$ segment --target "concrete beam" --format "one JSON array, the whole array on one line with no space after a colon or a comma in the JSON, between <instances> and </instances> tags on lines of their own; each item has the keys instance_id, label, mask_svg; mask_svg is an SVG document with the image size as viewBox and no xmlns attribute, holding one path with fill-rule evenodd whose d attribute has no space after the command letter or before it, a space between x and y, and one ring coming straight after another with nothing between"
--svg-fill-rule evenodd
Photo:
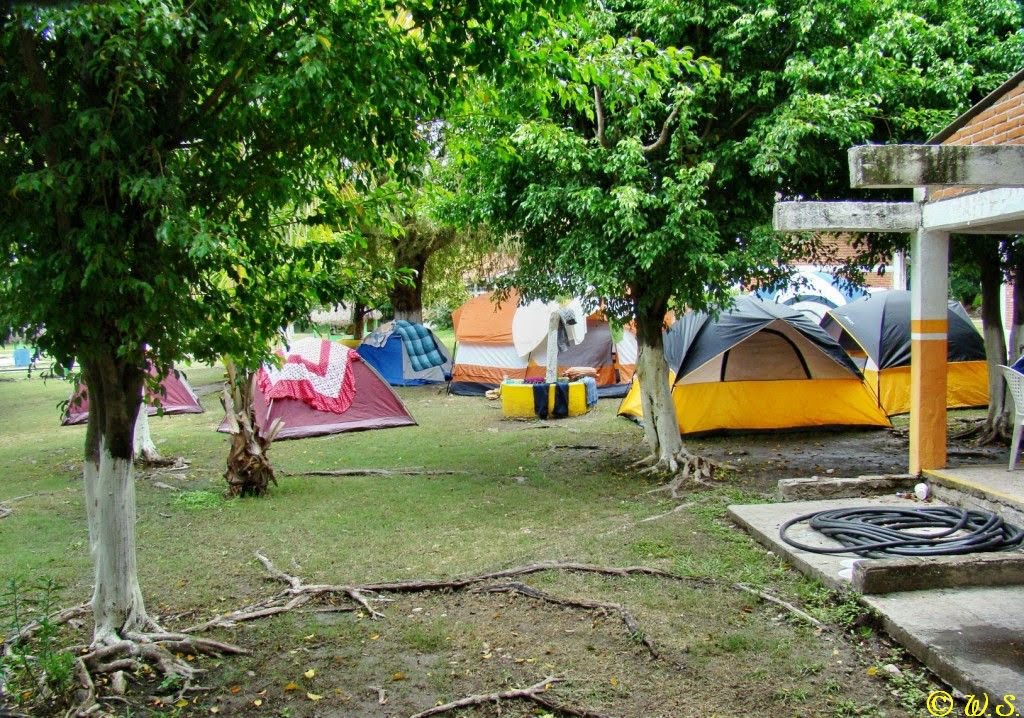
<instances>
[{"instance_id":1,"label":"concrete beam","mask_svg":"<svg viewBox=\"0 0 1024 718\"><path fill-rule=\"evenodd\" d=\"M852 188L902 188L930 186L991 187L1024 187L1024 145L971 146L937 145L865 145L848 149L848 159Z\"/></svg>"},{"instance_id":2,"label":"concrete beam","mask_svg":"<svg viewBox=\"0 0 1024 718\"><path fill-rule=\"evenodd\" d=\"M921 210L918 204L910 202L847 202L797 201L793 202L776 202L773 213L773 227L779 231L816 231L853 232L860 231L883 232L913 232L921 226Z\"/></svg>"},{"instance_id":3,"label":"concrete beam","mask_svg":"<svg viewBox=\"0 0 1024 718\"><path fill-rule=\"evenodd\" d=\"M948 231L957 233L998 234L1013 234L1024 233L1024 188L1001 188L953 197L928 203L922 209L922 225L924 229Z\"/></svg>"}]
</instances>

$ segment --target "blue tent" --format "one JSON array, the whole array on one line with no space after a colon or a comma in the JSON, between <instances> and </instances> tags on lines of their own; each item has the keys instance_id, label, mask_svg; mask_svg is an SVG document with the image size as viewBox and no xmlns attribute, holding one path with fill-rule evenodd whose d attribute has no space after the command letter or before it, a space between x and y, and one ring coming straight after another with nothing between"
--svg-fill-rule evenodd
<instances>
[{"instance_id":1,"label":"blue tent","mask_svg":"<svg viewBox=\"0 0 1024 718\"><path fill-rule=\"evenodd\" d=\"M447 349L431 330L423 325L398 320L383 325L365 338L356 350L365 361L374 367L381 376L392 386L413 386L434 383L442 383L451 379L452 359Z\"/></svg>"}]
</instances>

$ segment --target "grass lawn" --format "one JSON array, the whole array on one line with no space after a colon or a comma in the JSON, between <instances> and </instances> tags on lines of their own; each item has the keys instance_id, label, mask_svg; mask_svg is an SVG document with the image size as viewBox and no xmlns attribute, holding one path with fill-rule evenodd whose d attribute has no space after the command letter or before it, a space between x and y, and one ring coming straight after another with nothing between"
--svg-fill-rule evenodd
<instances>
[{"instance_id":1,"label":"grass lawn","mask_svg":"<svg viewBox=\"0 0 1024 718\"><path fill-rule=\"evenodd\" d=\"M586 611L509 593L462 592L412 593L374 604L385 616L375 621L360 612L294 612L210 632L252 651L249 656L201 660L205 690L174 702L173 687L131 675L127 696L104 704L113 716L407 716L461 696L527 686L551 674L565 679L547 694L561 703L613 716L900 716L921 714L923 701L906 665L900 686L872 666L901 659L867 624L851 601L832 595L782 565L722 518L730 502L762 500L769 487L727 476L684 498L687 508L647 522L681 503L650 492L658 484L628 468L641 454L641 429L615 415L616 400L604 400L588 415L556 422L504 421L497 401L446 395L434 386L398 389L419 426L278 443L270 449L280 482L268 499L221 500L227 439L214 431L221 417L216 391L219 368L184 366L190 383L200 392L206 414L155 418L150 425L160 452L188 460L188 470L138 473L138 547L141 583L149 610L168 628L180 628L271 596L281 589L254 557L260 550L280 569L311 583L343 584L463 576L540 561L571 561L610 566L644 565L719 583L545 572L521 580L553 596L618 604L630 612L660 655L656 659L613 611ZM57 404L70 394L66 382L0 374L0 497L13 511L0 521L0 575L5 579L5 629L12 628L10 579L58 582L57 606L71 605L89 598L91 577L80 475L84 427L59 427ZM793 620L789 613L730 587L739 580L799 605L836 628L823 634ZM452 475L313 477L303 471L346 468L410 468L459 471ZM544 715L545 709L519 701L462 710L461 716ZM88 640L87 624L59 636L65 644ZM28 712L44 715L38 703Z\"/></svg>"}]
</instances>

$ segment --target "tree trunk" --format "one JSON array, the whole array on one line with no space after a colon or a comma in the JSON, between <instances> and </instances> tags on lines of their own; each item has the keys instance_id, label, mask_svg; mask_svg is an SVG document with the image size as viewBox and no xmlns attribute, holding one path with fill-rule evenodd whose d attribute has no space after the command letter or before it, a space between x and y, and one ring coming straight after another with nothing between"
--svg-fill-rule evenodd
<instances>
[{"instance_id":1,"label":"tree trunk","mask_svg":"<svg viewBox=\"0 0 1024 718\"><path fill-rule=\"evenodd\" d=\"M135 541L136 510L134 488L133 441L136 416L140 408L145 372L140 366L133 366L109 352L82 357L82 368L90 398L90 410L86 435L84 470L87 517L94 570L94 590L92 600L94 619L93 645L109 645L119 641L131 632L145 630L153 625L147 615L138 581Z\"/></svg>"},{"instance_id":2,"label":"tree trunk","mask_svg":"<svg viewBox=\"0 0 1024 718\"><path fill-rule=\"evenodd\" d=\"M395 319L401 319L416 323L422 323L422 300L425 266L430 255L415 249L410 249L399 241L395 246L396 256L395 266L399 268L407 268L413 270L413 275L410 283L399 282L394 285L390 293L390 297Z\"/></svg>"},{"instance_id":3,"label":"tree trunk","mask_svg":"<svg viewBox=\"0 0 1024 718\"><path fill-rule=\"evenodd\" d=\"M669 369L664 354L662 331L665 308L656 308L645 316L637 316L637 336L639 347L637 374L640 385L641 404L643 415L644 436L656 466L675 471L677 467L676 457L684 449L669 385Z\"/></svg>"},{"instance_id":4,"label":"tree trunk","mask_svg":"<svg viewBox=\"0 0 1024 718\"><path fill-rule=\"evenodd\" d=\"M366 305L360 302L354 302L352 309L352 333L354 339L360 340L364 337L365 331L365 316L368 311Z\"/></svg>"},{"instance_id":5,"label":"tree trunk","mask_svg":"<svg viewBox=\"0 0 1024 718\"><path fill-rule=\"evenodd\" d=\"M557 380L558 370L558 356L559 352L558 341L558 331L560 324L560 312L555 311L550 315L545 357L546 357L545 378L545 383L553 383Z\"/></svg>"},{"instance_id":6,"label":"tree trunk","mask_svg":"<svg viewBox=\"0 0 1024 718\"><path fill-rule=\"evenodd\" d=\"M987 360L989 381L989 406L985 424L982 431L982 442L992 441L1007 435L1010 419L1005 382L998 364L1006 364L1007 351L1000 305L1003 278L997 242L979 238L978 256L981 278L981 308L984 340Z\"/></svg>"},{"instance_id":7,"label":"tree trunk","mask_svg":"<svg viewBox=\"0 0 1024 718\"><path fill-rule=\"evenodd\" d=\"M162 461L162 457L152 439L148 417L148 411L144 401L139 408L134 427L133 440L133 459L149 463L156 463Z\"/></svg>"},{"instance_id":8,"label":"tree trunk","mask_svg":"<svg viewBox=\"0 0 1024 718\"><path fill-rule=\"evenodd\" d=\"M1013 304L1011 315L1012 319L1009 337L1008 356L1008 363L1013 363L1024 354L1024 253L1011 249L1013 286L1013 294L1012 298Z\"/></svg>"},{"instance_id":9,"label":"tree trunk","mask_svg":"<svg viewBox=\"0 0 1024 718\"><path fill-rule=\"evenodd\" d=\"M271 485L277 483L267 452L271 443L283 424L278 419L269 428L267 437L260 435L252 407L252 393L254 389L254 378L251 373L239 371L229 359L225 363L229 380L222 394L222 400L229 426L230 444L225 475L229 496L262 496L267 494Z\"/></svg>"}]
</instances>

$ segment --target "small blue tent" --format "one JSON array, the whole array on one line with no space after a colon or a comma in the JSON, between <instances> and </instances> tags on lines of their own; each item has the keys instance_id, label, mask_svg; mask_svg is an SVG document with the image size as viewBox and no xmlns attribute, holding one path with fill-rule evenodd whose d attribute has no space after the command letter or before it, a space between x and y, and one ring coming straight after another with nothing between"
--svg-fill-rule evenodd
<instances>
[{"instance_id":1,"label":"small blue tent","mask_svg":"<svg viewBox=\"0 0 1024 718\"><path fill-rule=\"evenodd\" d=\"M363 339L356 352L368 363L392 386L411 386L444 382L450 380L452 368L452 359L448 350L432 331L424 325L398 320L385 324Z\"/></svg>"}]
</instances>

